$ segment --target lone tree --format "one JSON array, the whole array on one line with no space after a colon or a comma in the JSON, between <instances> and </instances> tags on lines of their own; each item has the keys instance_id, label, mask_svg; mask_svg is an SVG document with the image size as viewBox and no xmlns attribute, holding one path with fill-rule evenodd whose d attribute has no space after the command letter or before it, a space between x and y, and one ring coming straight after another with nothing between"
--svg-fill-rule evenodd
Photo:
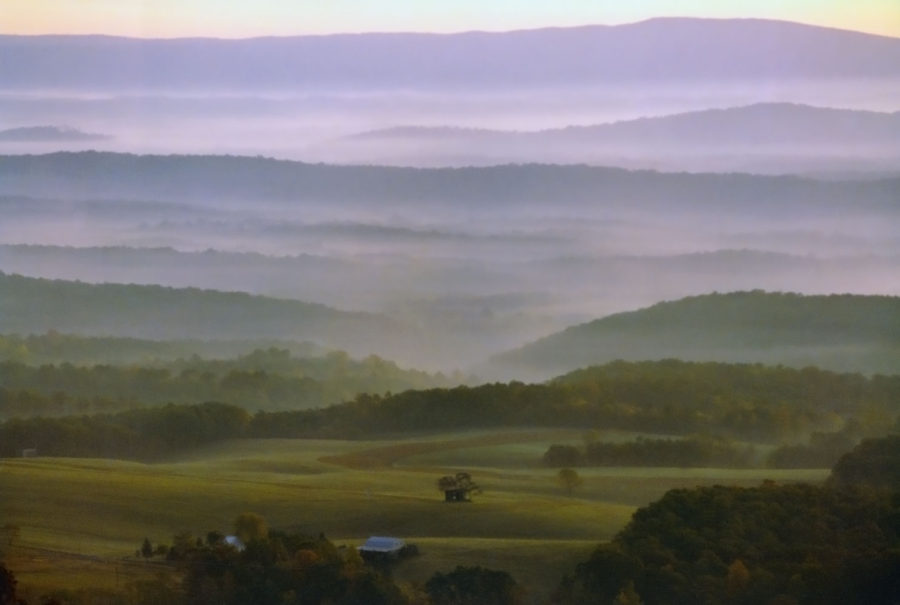
<instances>
[{"instance_id":1,"label":"lone tree","mask_svg":"<svg viewBox=\"0 0 900 605\"><path fill-rule=\"evenodd\" d=\"M152 557L153 553L153 548L149 538L145 537L140 552L144 558L148 558Z\"/></svg>"},{"instance_id":2,"label":"lone tree","mask_svg":"<svg viewBox=\"0 0 900 605\"><path fill-rule=\"evenodd\" d=\"M444 492L446 502L465 502L470 501L470 493L480 493L481 489L471 478L470 473L460 472L453 475L442 476L437 483L438 489Z\"/></svg>"},{"instance_id":3,"label":"lone tree","mask_svg":"<svg viewBox=\"0 0 900 605\"><path fill-rule=\"evenodd\" d=\"M558 483L567 490L568 495L571 496L573 489L582 485L583 484L583 480L575 470L570 468L563 468L558 471L557 477Z\"/></svg>"}]
</instances>

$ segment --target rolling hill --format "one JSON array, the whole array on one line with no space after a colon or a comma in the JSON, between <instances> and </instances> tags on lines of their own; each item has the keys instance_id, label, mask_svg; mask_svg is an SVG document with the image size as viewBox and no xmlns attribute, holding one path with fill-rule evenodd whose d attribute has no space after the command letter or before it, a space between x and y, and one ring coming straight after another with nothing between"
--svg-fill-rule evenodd
<instances>
[{"instance_id":1,"label":"rolling hill","mask_svg":"<svg viewBox=\"0 0 900 605\"><path fill-rule=\"evenodd\" d=\"M544 376L617 359L640 360L675 358L687 360L777 363L794 366L815 365L836 370L892 373L900 372L900 297L844 295L815 296L757 291L725 293L717 293L661 303L637 311L616 314L570 328L494 358L492 363L502 368Z\"/></svg>"},{"instance_id":2,"label":"rolling hill","mask_svg":"<svg viewBox=\"0 0 900 605\"><path fill-rule=\"evenodd\" d=\"M687 112L667 116L651 117L600 124L531 131L509 131L463 128L402 126L363 133L347 138L367 140L406 138L426 141L432 138L443 138L483 143L506 139L511 142L587 143L625 145L694 145L707 144L719 146L841 144L877 144L897 147L900 134L900 112L881 112L819 107L790 103L758 103L752 105Z\"/></svg>"},{"instance_id":3,"label":"rolling hill","mask_svg":"<svg viewBox=\"0 0 900 605\"><path fill-rule=\"evenodd\" d=\"M375 314L340 311L323 305L230 292L184 288L115 284L91 284L70 281L38 279L0 273L0 333L41 334L52 330L86 336L110 336L162 340L192 339L205 340L254 340L275 339L313 341L326 347L345 350L355 355L404 353L406 359L414 342L411 332L393 320Z\"/></svg>"},{"instance_id":4,"label":"rolling hill","mask_svg":"<svg viewBox=\"0 0 900 605\"><path fill-rule=\"evenodd\" d=\"M206 202L219 207L228 201L281 202L369 207L389 204L419 209L434 204L449 204L458 209L472 206L484 211L486 204L493 208L543 203L559 208L571 205L584 209L601 204L608 208L658 207L664 209L716 209L740 210L756 214L763 210L813 208L817 214L829 205L852 206L858 209L876 206L895 212L900 177L873 181L820 182L810 179L739 174L673 174L587 166L509 165L478 168L415 169L372 166L340 166L235 156L137 155L90 151L27 155L0 156L0 195L72 199L104 199Z\"/></svg>"},{"instance_id":5,"label":"rolling hill","mask_svg":"<svg viewBox=\"0 0 900 605\"><path fill-rule=\"evenodd\" d=\"M897 170L900 165L900 111L894 113L817 107L791 103L759 103L745 106L705 110L590 125L530 131L495 130L470 128L402 126L361 133L332 142L330 147L322 147L334 155L372 162L376 157L389 158L390 163L420 166L437 165L454 157L453 165L484 165L514 162L577 163L631 167L664 167L668 169L720 171L724 170L771 173L826 171L841 168L859 171Z\"/></svg>"}]
</instances>

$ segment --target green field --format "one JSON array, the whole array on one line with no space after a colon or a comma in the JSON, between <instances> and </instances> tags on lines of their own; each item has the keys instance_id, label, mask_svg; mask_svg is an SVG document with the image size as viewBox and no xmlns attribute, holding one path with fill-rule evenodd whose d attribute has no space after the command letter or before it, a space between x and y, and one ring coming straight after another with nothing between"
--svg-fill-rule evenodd
<instances>
[{"instance_id":1,"label":"green field","mask_svg":"<svg viewBox=\"0 0 900 605\"><path fill-rule=\"evenodd\" d=\"M73 586L72 578L94 565L98 584L112 588L134 577L157 573L158 566L138 567L132 559L145 536L155 543L171 543L173 534L187 530L201 537L211 530L229 531L234 517L247 510L262 514L273 527L325 534L337 544L358 545L369 535L394 535L420 546L421 556L400 564L395 575L400 582L423 582L435 571L448 571L461 563L507 570L535 595L544 595L600 541L608 540L627 523L634 508L654 500L670 488L715 484L758 485L763 479L821 481L826 470L804 471L652 468L608 468L578 469L585 482L570 498L555 482L556 470L540 466L540 456L550 443L578 440L577 431L525 430L434 435L390 442L299 440L244 440L222 443L159 464L87 459L7 459L0 462L3 523L18 525L22 531L6 555L24 590L35 594L56 586ZM471 504L446 504L435 486L438 476L464 469L484 488Z\"/></svg>"}]
</instances>

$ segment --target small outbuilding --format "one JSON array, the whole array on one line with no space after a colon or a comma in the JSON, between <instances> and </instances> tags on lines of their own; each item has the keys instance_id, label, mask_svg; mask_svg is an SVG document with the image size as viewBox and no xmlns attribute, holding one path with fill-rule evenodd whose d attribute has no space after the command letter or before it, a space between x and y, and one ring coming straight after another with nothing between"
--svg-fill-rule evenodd
<instances>
[{"instance_id":1,"label":"small outbuilding","mask_svg":"<svg viewBox=\"0 0 900 605\"><path fill-rule=\"evenodd\" d=\"M447 475L440 478L437 483L438 489L444 493L444 498L445 502L470 502L470 495L473 493L480 493L480 488L472 479L469 473L465 472L459 472L454 475Z\"/></svg>"},{"instance_id":2,"label":"small outbuilding","mask_svg":"<svg viewBox=\"0 0 900 605\"><path fill-rule=\"evenodd\" d=\"M445 499L446 502L466 502L470 501L467 489L454 488L454 489L444 489Z\"/></svg>"},{"instance_id":3,"label":"small outbuilding","mask_svg":"<svg viewBox=\"0 0 900 605\"><path fill-rule=\"evenodd\" d=\"M239 552L243 551L245 548L243 541L238 537L234 535L229 535L224 538L225 544L229 545Z\"/></svg>"}]
</instances>

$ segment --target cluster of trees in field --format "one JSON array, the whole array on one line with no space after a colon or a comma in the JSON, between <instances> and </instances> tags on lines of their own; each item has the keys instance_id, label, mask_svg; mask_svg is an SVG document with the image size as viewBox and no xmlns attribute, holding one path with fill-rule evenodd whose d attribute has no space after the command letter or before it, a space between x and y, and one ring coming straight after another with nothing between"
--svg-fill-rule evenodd
<instances>
[{"instance_id":1,"label":"cluster of trees in field","mask_svg":"<svg viewBox=\"0 0 900 605\"><path fill-rule=\"evenodd\" d=\"M629 442L606 442L597 440L589 431L584 447L567 444L552 444L542 456L544 464L551 467L604 466L750 467L762 463L756 447L751 444L742 444L726 437L711 435L693 435L682 438L657 438L639 437ZM814 430L806 443L792 443L775 447L764 459L765 465L772 468L830 468L857 444L865 433L856 418L850 418L840 430L829 432ZM900 419L893 426L900 430Z\"/></svg>"},{"instance_id":2,"label":"cluster of trees in field","mask_svg":"<svg viewBox=\"0 0 900 605\"><path fill-rule=\"evenodd\" d=\"M270 348L257 350L233 359L204 360L197 357L140 365L104 365L81 366L68 363L31 366L15 361L0 361L0 418L78 414L119 411L151 404L216 401L238 405L247 409L281 410L320 407L344 401L362 392L386 392L446 385L452 380L442 375L402 368L374 355L361 360L352 359L344 352L334 352L315 357L295 357L286 349Z\"/></svg>"},{"instance_id":3,"label":"cluster of trees in field","mask_svg":"<svg viewBox=\"0 0 900 605\"><path fill-rule=\"evenodd\" d=\"M877 440L867 440L840 460L826 486L765 484L753 489L721 486L671 490L660 500L636 512L628 526L609 544L602 545L561 582L555 602L568 604L641 603L693 604L698 603L756 603L869 605L894 604L900 589L900 477L900 435Z\"/></svg>"},{"instance_id":4,"label":"cluster of trees in field","mask_svg":"<svg viewBox=\"0 0 900 605\"><path fill-rule=\"evenodd\" d=\"M556 467L589 466L665 466L688 467L747 467L755 464L757 456L754 446L739 445L728 438L702 435L696 435L678 439L639 437L634 441L620 443L595 441L587 443L584 448L568 445L555 444L550 446L543 456L543 461L547 466Z\"/></svg>"},{"instance_id":5,"label":"cluster of trees in field","mask_svg":"<svg viewBox=\"0 0 900 605\"><path fill-rule=\"evenodd\" d=\"M389 605L407 603L407 598L385 574L365 565L355 549L339 549L322 535L315 537L279 531L263 531L256 534L244 533L245 548L240 551L228 545L215 534L208 535L206 543L183 545L178 554L178 564L184 574L181 590L174 601L201 605L256 604L313 605L321 603L367 603Z\"/></svg>"},{"instance_id":6,"label":"cluster of trees in field","mask_svg":"<svg viewBox=\"0 0 900 605\"><path fill-rule=\"evenodd\" d=\"M896 426L900 393L900 376L866 376L805 369L712 363L668 362L615 363L579 371L544 384L509 383L409 391L383 395L361 394L344 403L316 409L249 413L244 408L222 403L154 406L112 414L11 419L0 425L0 446L5 457L35 446L46 455L139 457L161 455L214 440L239 437L310 438L375 438L399 433L511 426L563 426L619 429L685 436L710 431L732 438L761 441L791 438L817 430L841 428L852 418L860 436L882 434Z\"/></svg>"}]
</instances>

